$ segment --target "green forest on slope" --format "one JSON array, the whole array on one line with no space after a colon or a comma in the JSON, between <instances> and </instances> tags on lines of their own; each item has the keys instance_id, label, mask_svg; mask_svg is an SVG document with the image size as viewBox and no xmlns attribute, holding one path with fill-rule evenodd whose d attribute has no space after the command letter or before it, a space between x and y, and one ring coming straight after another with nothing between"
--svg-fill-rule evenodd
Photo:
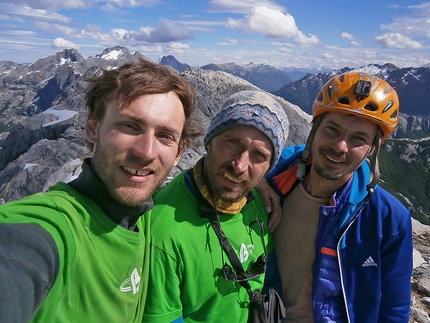
<instances>
[{"instance_id":1,"label":"green forest on slope","mask_svg":"<svg viewBox=\"0 0 430 323\"><path fill-rule=\"evenodd\" d=\"M410 210L412 217L424 224L430 225L430 175L428 171L430 163L430 139L417 140L401 139L387 139L380 152L379 164L381 175L380 185L395 196Z\"/></svg>"}]
</instances>

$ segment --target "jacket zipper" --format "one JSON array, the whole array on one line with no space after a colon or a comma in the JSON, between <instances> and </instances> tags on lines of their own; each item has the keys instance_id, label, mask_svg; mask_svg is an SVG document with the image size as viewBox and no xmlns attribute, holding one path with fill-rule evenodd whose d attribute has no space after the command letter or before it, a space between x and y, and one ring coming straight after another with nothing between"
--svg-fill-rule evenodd
<instances>
[{"instance_id":1,"label":"jacket zipper","mask_svg":"<svg viewBox=\"0 0 430 323\"><path fill-rule=\"evenodd\" d=\"M340 277L343 296L346 312L348 323L351 323L348 304L347 299L343 274L343 267L341 261L340 244L343 238L350 227L357 219L366 205L368 204L368 200L364 200L357 206L354 212L351 216L349 221L348 222L346 227L343 231L338 241L337 246L338 259L339 273Z\"/></svg>"}]
</instances>

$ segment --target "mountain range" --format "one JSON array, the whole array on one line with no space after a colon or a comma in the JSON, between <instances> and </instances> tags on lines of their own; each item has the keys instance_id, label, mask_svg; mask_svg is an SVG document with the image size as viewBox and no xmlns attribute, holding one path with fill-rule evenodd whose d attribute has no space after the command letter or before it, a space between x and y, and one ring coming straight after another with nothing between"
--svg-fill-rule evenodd
<instances>
[{"instance_id":1,"label":"mountain range","mask_svg":"<svg viewBox=\"0 0 430 323\"><path fill-rule=\"evenodd\" d=\"M102 53L93 57L85 58L73 49L68 49L38 60L31 64L19 64L8 61L0 61L0 199L5 203L46 189L57 181L69 181L79 174L82 160L89 156L84 129L86 113L83 95L87 85L84 78L100 73L102 69L114 68L127 62L136 61L142 54L138 52L131 54L126 47L106 48ZM422 224L430 224L430 135L429 107L430 101L430 68L398 68L390 63L382 66L372 64L358 69L377 75L388 81L398 92L401 105L398 130L383 144L380 155L381 185L394 194L411 212L412 216ZM170 66L195 86L197 94L197 107L195 111L205 128L225 98L238 91L250 89L261 89L276 98L286 111L290 122L290 131L286 145L304 143L311 127L310 108L314 98L321 87L331 76L353 69L346 67L340 70L326 71L309 71L291 70L253 63L241 66L234 63L214 64L196 67L177 61L174 56L166 56L159 60L161 64ZM195 149L187 148L181 160L169 175L169 179L175 177L180 171L193 165L204 153L204 146ZM430 247L427 241L430 236L430 230L425 229L417 238L424 258L430 261ZM421 265L420 277L416 276L417 289L424 289L430 294L430 287L419 282L422 277L430 281L430 270L423 270ZM429 308L421 303L420 308Z\"/></svg>"}]
</instances>

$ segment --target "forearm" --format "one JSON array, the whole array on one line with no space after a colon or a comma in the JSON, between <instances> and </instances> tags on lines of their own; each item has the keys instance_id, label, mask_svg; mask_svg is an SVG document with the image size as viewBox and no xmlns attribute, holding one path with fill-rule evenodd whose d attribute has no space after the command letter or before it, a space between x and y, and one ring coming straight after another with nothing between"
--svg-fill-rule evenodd
<instances>
[{"instance_id":1,"label":"forearm","mask_svg":"<svg viewBox=\"0 0 430 323\"><path fill-rule=\"evenodd\" d=\"M59 266L59 257L56 245L52 237L47 231L36 225L32 224L10 224L0 223L0 316L4 322L14 323L29 322L52 287L58 274Z\"/></svg>"}]
</instances>

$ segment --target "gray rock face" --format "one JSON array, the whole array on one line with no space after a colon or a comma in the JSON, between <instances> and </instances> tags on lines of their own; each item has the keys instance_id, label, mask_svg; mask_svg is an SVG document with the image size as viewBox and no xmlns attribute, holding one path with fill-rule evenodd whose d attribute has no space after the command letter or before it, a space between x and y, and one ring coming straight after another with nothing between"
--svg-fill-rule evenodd
<instances>
[{"instance_id":1,"label":"gray rock face","mask_svg":"<svg viewBox=\"0 0 430 323\"><path fill-rule=\"evenodd\" d=\"M430 293L430 227L422 224L412 218L414 244L415 248L414 253L414 267L413 274L411 279L413 291L411 297L412 306L410 323L414 322L419 323L429 323L430 319L428 315L430 312L430 305L429 301Z\"/></svg>"},{"instance_id":2,"label":"gray rock face","mask_svg":"<svg viewBox=\"0 0 430 323\"><path fill-rule=\"evenodd\" d=\"M426 116L417 116L404 114L400 114L399 117L398 126L398 130L396 131L400 131L404 133L413 132L420 132L428 133L430 128L430 117Z\"/></svg>"},{"instance_id":3,"label":"gray rock face","mask_svg":"<svg viewBox=\"0 0 430 323\"><path fill-rule=\"evenodd\" d=\"M32 146L29 150L14 161L8 164L0 174L0 182L3 183L0 187L0 196L6 202L18 199L31 194L43 191L52 174L56 172L61 168L68 165L66 164L76 159L82 160L88 155L88 151L86 147L71 140L61 138L57 140L42 139ZM70 171L57 178L60 182L69 176Z\"/></svg>"},{"instance_id":4,"label":"gray rock face","mask_svg":"<svg viewBox=\"0 0 430 323\"><path fill-rule=\"evenodd\" d=\"M64 101L51 109L67 108L76 112L73 116L58 122L54 121L59 118L49 112L50 110L22 119L2 140L2 147L0 155L0 195L6 202L44 190L55 180L59 181L67 178L72 169L68 163L77 159L82 160L89 155L86 145L84 125L86 115L82 99L85 88L82 80L76 80L81 86L75 86L73 94L64 94ZM209 71L201 69L190 68L180 74L197 88L197 108L194 113L201 120L203 129L207 128L211 119L226 98L236 92L249 89L259 89L250 83L240 78L221 71ZM310 116L305 113L298 107L293 105L281 98L273 96L280 102L289 117L290 129L287 145L305 142L307 135L310 130ZM171 172L170 178L176 176L180 171L193 165L205 152L205 148L201 146L195 149L187 148L180 162ZM49 177L55 173L55 177Z\"/></svg>"}]
</instances>

